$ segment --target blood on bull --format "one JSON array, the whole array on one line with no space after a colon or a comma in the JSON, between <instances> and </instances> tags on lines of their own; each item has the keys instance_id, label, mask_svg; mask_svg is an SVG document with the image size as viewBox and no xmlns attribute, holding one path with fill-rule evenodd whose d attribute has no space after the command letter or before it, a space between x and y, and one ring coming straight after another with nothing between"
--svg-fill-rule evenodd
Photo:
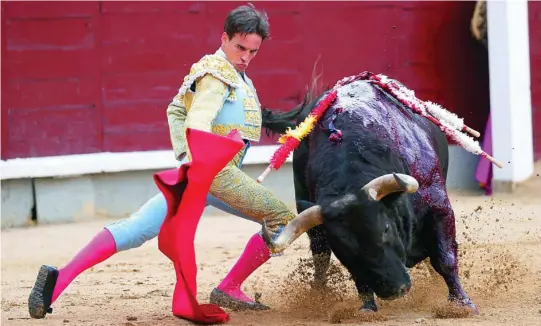
<instances>
[{"instance_id":1,"label":"blood on bull","mask_svg":"<svg viewBox=\"0 0 541 326\"><path fill-rule=\"evenodd\" d=\"M301 105L289 112L281 113L264 110L264 126L273 133L290 134L289 140L299 144L282 146L297 147L293 154L294 183L298 211L308 211L289 223L279 237L272 241L263 223L263 237L275 252L281 252L305 231L309 235L311 252L315 260L315 282L323 285L332 252L351 274L363 303L362 309L374 311L378 309L374 295L382 299L396 299L406 294L412 285L408 269L428 258L434 268L448 285L449 300L477 312L477 308L462 287L458 273L458 264L455 217L446 189L446 181L448 166L448 137L456 140L467 149L483 156L500 166L498 162L477 148L475 143L460 132L477 133L455 116L433 103L420 101L403 85L384 76L365 72L336 84L335 88L316 96L310 90ZM306 134L301 142L297 131L291 129L303 121L312 125L303 127ZM314 116L317 106L331 96L333 100Z\"/></svg>"}]
</instances>

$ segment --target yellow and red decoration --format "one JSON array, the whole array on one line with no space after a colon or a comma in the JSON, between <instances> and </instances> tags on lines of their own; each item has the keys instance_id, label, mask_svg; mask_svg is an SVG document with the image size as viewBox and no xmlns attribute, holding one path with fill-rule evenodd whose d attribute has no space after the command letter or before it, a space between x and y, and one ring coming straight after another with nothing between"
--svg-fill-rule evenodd
<instances>
[{"instance_id":1,"label":"yellow and red decoration","mask_svg":"<svg viewBox=\"0 0 541 326\"><path fill-rule=\"evenodd\" d=\"M462 147L472 153L484 157L500 168L504 167L501 163L483 151L475 140L464 133L468 133L475 137L479 137L480 133L465 125L462 119L438 105L429 101L422 101L415 96L414 92L408 89L400 83L381 74L375 74L366 71L356 75L347 77L340 80L335 85L304 120L293 130L289 129L277 140L282 144L275 152L267 169L258 177L257 181L261 183L268 173L272 170L276 170L280 168L292 151L296 149L304 137L306 137L313 129L320 118L336 99L337 95L337 91L339 87L357 80L368 80L374 83L385 91L389 93L405 106L436 124L448 137L456 142ZM341 137L341 130L335 130L338 134L328 138L333 141Z\"/></svg>"}]
</instances>

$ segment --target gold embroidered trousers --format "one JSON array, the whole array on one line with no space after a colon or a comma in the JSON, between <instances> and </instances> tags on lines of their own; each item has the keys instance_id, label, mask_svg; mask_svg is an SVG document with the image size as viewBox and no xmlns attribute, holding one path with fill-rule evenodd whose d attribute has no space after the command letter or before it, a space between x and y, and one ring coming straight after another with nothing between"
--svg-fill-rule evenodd
<instances>
[{"instance_id":1,"label":"gold embroidered trousers","mask_svg":"<svg viewBox=\"0 0 541 326\"><path fill-rule=\"evenodd\" d=\"M274 238L280 233L282 228L292 219L296 216L274 193L249 176L238 167L241 159L245 152L244 147L214 179L210 189L210 194L232 208L260 222L265 219L272 237Z\"/></svg>"}]
</instances>

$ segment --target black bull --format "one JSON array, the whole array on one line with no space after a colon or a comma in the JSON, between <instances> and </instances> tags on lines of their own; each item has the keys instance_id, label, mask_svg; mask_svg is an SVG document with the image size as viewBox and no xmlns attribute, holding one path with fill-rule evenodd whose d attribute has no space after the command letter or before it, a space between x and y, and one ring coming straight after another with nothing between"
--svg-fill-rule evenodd
<instances>
[{"instance_id":1,"label":"black bull","mask_svg":"<svg viewBox=\"0 0 541 326\"><path fill-rule=\"evenodd\" d=\"M445 134L432 122L399 103L393 96L370 82L359 80L340 88L336 100L323 115L314 129L301 143L293 154L294 181L297 209L300 215L287 226L280 237L273 241L267 236L265 224L262 231L267 243L280 252L304 232L308 234L316 268L314 275L316 283L325 283L325 274L330 262L331 250L351 275L364 305L362 309L377 310L374 294L383 299L395 299L407 293L411 285L408 269L428 258L434 268L444 278L449 290L449 300L468 307L477 313L477 309L462 288L458 274L458 265L455 218L446 189L448 162L448 144ZM328 90L313 100L309 92L301 105L289 112L280 114L264 109L264 127L275 133L284 133L287 127L293 127L304 119ZM334 142L329 138L333 129L342 131L342 138Z\"/></svg>"}]
</instances>

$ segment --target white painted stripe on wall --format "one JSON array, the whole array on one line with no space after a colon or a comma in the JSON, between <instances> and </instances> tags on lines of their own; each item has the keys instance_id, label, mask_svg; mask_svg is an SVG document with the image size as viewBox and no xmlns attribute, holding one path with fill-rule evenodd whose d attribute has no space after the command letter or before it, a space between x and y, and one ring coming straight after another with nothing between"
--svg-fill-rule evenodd
<instances>
[{"instance_id":1,"label":"white painted stripe on wall","mask_svg":"<svg viewBox=\"0 0 541 326\"><path fill-rule=\"evenodd\" d=\"M174 168L178 165L172 150L163 150L161 151L147 151L112 153L110 152L73 155L68 155L4 160L0 161L1 180L28 178L63 177L101 173L110 173L130 171L151 170L162 170ZM278 145L265 145L261 146L252 146L245 157L244 164L268 164ZM286 162L292 162L292 155L290 155Z\"/></svg>"}]
</instances>

